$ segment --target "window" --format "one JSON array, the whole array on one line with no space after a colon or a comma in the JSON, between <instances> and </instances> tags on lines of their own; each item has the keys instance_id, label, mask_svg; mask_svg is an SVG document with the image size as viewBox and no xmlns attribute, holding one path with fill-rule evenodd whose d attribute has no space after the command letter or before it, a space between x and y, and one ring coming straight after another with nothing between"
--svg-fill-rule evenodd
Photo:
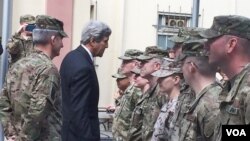
<instances>
[{"instance_id":1,"label":"window","mask_svg":"<svg viewBox=\"0 0 250 141\"><path fill-rule=\"evenodd\" d=\"M179 30L179 28L184 27L188 27L190 26L191 18L191 14L181 13L160 12L159 12L158 13L158 25L156 26L157 28L157 44L160 48L165 49L170 48L173 46L173 42L169 41L168 38L172 36L177 34Z\"/></svg>"},{"instance_id":2,"label":"window","mask_svg":"<svg viewBox=\"0 0 250 141\"><path fill-rule=\"evenodd\" d=\"M168 35L158 35L158 44L157 42L158 46L159 47L163 49L172 48L174 44L172 41L168 40L169 37L172 37Z\"/></svg>"}]
</instances>

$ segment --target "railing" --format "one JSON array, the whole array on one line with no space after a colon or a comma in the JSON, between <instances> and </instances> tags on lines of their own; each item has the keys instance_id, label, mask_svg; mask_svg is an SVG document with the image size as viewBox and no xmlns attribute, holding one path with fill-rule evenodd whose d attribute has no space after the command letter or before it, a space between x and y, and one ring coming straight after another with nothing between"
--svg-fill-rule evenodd
<instances>
[{"instance_id":1,"label":"railing","mask_svg":"<svg viewBox=\"0 0 250 141\"><path fill-rule=\"evenodd\" d=\"M101 141L111 141L113 140L112 131L112 125L113 121L114 111L109 109L105 107L99 107L98 109L99 115L100 131L101 137Z\"/></svg>"}]
</instances>

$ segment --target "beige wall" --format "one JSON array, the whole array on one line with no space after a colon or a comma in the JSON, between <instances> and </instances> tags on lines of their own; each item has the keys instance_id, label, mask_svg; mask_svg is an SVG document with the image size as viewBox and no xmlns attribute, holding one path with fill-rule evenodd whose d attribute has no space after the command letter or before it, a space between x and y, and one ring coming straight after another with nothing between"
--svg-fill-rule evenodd
<instances>
[{"instance_id":1,"label":"beige wall","mask_svg":"<svg viewBox=\"0 0 250 141\"><path fill-rule=\"evenodd\" d=\"M99 79L100 91L100 99L99 106L106 106L113 103L113 92L117 89L115 80L110 76L115 73L121 62L117 57L124 53L125 50L133 48L142 50L143 51L146 46L155 45L156 43L156 29L152 26L157 24L157 8L159 11L174 12L191 13L192 4L193 0L74 0L73 18L72 49L76 48L79 44L81 36L82 27L91 19L90 7L92 2L94 6L94 19L100 20L108 24L112 30L112 34L109 43L109 47L102 58L97 58L96 61L97 66L96 68ZM210 27L214 16L225 14L237 14L250 17L249 7L250 1L248 0L200 0L200 21L199 25L202 27ZM13 29L12 33L17 30L20 15L26 14L30 13L34 15L46 13L45 0L13 0L13 10L12 25Z\"/></svg>"},{"instance_id":2,"label":"beige wall","mask_svg":"<svg viewBox=\"0 0 250 141\"><path fill-rule=\"evenodd\" d=\"M73 13L73 22L72 45L72 49L74 49L80 44L81 34L82 29L85 23L86 24L90 19L90 8L91 0L74 0Z\"/></svg>"},{"instance_id":3,"label":"beige wall","mask_svg":"<svg viewBox=\"0 0 250 141\"><path fill-rule=\"evenodd\" d=\"M113 103L113 92L115 91L116 87L115 79L114 79L110 76L117 71L116 70L120 64L120 62L117 58L121 53L121 51L123 47L122 41L123 35L123 5L124 1L111 0L107 0L103 1L99 0L97 2L97 20L103 21L104 22L110 26L112 30L112 35L110 36L109 43L109 47L105 52L104 56L101 58L96 58L96 62L98 66L96 69L98 75L100 88L100 97L99 106L105 106L109 105Z\"/></svg>"},{"instance_id":4,"label":"beige wall","mask_svg":"<svg viewBox=\"0 0 250 141\"><path fill-rule=\"evenodd\" d=\"M190 13L191 11L192 5L192 1L194 0L157 0L159 6L159 10L162 11L169 12L184 13Z\"/></svg>"},{"instance_id":5,"label":"beige wall","mask_svg":"<svg viewBox=\"0 0 250 141\"><path fill-rule=\"evenodd\" d=\"M12 21L12 33L14 33L18 30L19 26L19 20L21 15L30 14L35 16L41 14L45 14L46 12L45 4L46 0L13 0L13 4Z\"/></svg>"},{"instance_id":6,"label":"beige wall","mask_svg":"<svg viewBox=\"0 0 250 141\"><path fill-rule=\"evenodd\" d=\"M208 28L209 27L212 25L213 18L214 16L223 15L240 15L245 16L250 18L250 14L248 10L248 5L249 7L250 1L248 0L219 0L221 1L215 0L208 0L210 1L205 0L201 0L200 7L200 13L202 14L203 18L203 23L202 21L200 22L201 26Z\"/></svg>"}]
</instances>

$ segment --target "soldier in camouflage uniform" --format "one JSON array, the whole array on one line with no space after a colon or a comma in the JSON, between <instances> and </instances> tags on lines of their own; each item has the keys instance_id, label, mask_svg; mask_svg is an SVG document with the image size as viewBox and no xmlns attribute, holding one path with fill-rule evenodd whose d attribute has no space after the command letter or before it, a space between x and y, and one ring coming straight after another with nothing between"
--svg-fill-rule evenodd
<instances>
[{"instance_id":1,"label":"soldier in camouflage uniform","mask_svg":"<svg viewBox=\"0 0 250 141\"><path fill-rule=\"evenodd\" d=\"M184 42L189 40L191 39L195 39L200 38L200 34L199 36L198 32L204 30L203 28L198 28L194 27L196 28L190 27L182 27L184 28L180 28L178 34L173 36L168 39L173 42L174 42L174 46L168 50L169 52L173 53L172 57L175 58L179 56L181 54L182 50L182 46Z\"/></svg>"},{"instance_id":2,"label":"soldier in camouflage uniform","mask_svg":"<svg viewBox=\"0 0 250 141\"><path fill-rule=\"evenodd\" d=\"M59 55L60 50L63 46L62 39L68 35L63 30L63 22L49 16L39 15L36 19L36 28L33 32L33 41L35 45L35 51L31 54L15 63L11 69L8 72L4 89L0 98L0 118L4 128L4 132L7 139L13 139L17 141L60 141L61 139L60 135L62 122L61 105L60 78L58 71L51 59Z\"/></svg>"},{"instance_id":3,"label":"soldier in camouflage uniform","mask_svg":"<svg viewBox=\"0 0 250 141\"><path fill-rule=\"evenodd\" d=\"M126 75L129 79L131 83L132 84L133 84L134 78L133 79L134 75L135 74L131 73L131 70L138 66L140 63L137 59L136 61L136 56L138 56L142 54L142 51L135 49L130 49L126 50L124 55L119 57L118 58L122 60L122 63L119 69L119 72L120 70L122 74ZM119 97L116 101L120 101L120 98L123 96L121 95L116 96Z\"/></svg>"},{"instance_id":4,"label":"soldier in camouflage uniform","mask_svg":"<svg viewBox=\"0 0 250 141\"><path fill-rule=\"evenodd\" d=\"M157 71L152 74L154 76L159 77L158 82L160 87L160 91L167 93L166 98L168 98L168 101L162 106L161 111L154 126L154 132L151 141L163 141L168 139L169 127L170 124L172 120L179 94L180 94L180 81L182 76L181 72L180 67L174 66L170 64L175 60L166 58L166 61L163 62L161 69Z\"/></svg>"},{"instance_id":5,"label":"soldier in camouflage uniform","mask_svg":"<svg viewBox=\"0 0 250 141\"><path fill-rule=\"evenodd\" d=\"M149 81L146 79L140 76L140 71L142 71L138 68L134 68L131 72L135 74L135 78L133 79L135 79L134 84L135 87L139 88L142 92L143 95L149 88Z\"/></svg>"},{"instance_id":6,"label":"soldier in camouflage uniform","mask_svg":"<svg viewBox=\"0 0 250 141\"><path fill-rule=\"evenodd\" d=\"M9 66L11 67L13 63L26 56L27 56L32 53L33 50L34 52L34 48L32 40L32 32L28 31L26 31L25 27L29 24L34 24L35 20L35 17L31 15L24 15L20 17L20 27L17 33L14 34L9 40L7 44L6 48L9 53Z\"/></svg>"},{"instance_id":7,"label":"soldier in camouflage uniform","mask_svg":"<svg viewBox=\"0 0 250 141\"><path fill-rule=\"evenodd\" d=\"M130 121L132 112L133 111L138 99L140 98L141 94L141 90L138 88L134 87L134 75L135 74L130 71L139 65L139 63L137 59L136 61L136 57L143 53L142 52L138 50L132 49L128 49L128 50L124 52L126 53L118 58L122 60L121 69L120 67L121 73L122 73L127 76L130 80L130 84L126 90L124 92L120 100L119 106L120 107L116 108L115 115L113 120L112 131L114 139L118 141L126 140L129 128Z\"/></svg>"},{"instance_id":8,"label":"soldier in camouflage uniform","mask_svg":"<svg viewBox=\"0 0 250 141\"><path fill-rule=\"evenodd\" d=\"M162 50L158 48L155 46L149 46L151 47L147 47L143 55L139 56L137 59L141 61L141 71L140 73L141 77L146 78L149 82L150 87L142 97L137 103L132 115L132 116L130 128L128 139L132 141L139 140L147 141L152 139L151 138L153 133L153 127L155 123L160 112L160 110L162 106L166 101L165 100L165 96L161 95L159 95L159 87L157 87L157 80L158 78L151 75L154 72L160 69L163 57L167 56L167 51Z\"/></svg>"},{"instance_id":9,"label":"soldier in camouflage uniform","mask_svg":"<svg viewBox=\"0 0 250 141\"><path fill-rule=\"evenodd\" d=\"M219 111L219 107L218 98L222 90L222 86L215 80L216 66L208 65L208 58L204 52L204 45L206 40L199 39L201 40L191 40L184 43L182 50L182 56L178 58L182 65L182 70L185 81L191 86L194 91L196 95L196 99L192 103L188 105L184 113L184 119L180 122L179 135L179 141L210 141L212 138L215 125L216 117Z\"/></svg>"},{"instance_id":10,"label":"soldier in camouflage uniform","mask_svg":"<svg viewBox=\"0 0 250 141\"><path fill-rule=\"evenodd\" d=\"M125 75L119 70L118 71L116 74L112 75L113 78L116 78L116 82L117 84L118 90L115 95L118 97L115 97L115 106L120 106L119 104L121 103L119 102L124 93L124 92L130 84L130 82L129 78Z\"/></svg>"},{"instance_id":11,"label":"soldier in camouflage uniform","mask_svg":"<svg viewBox=\"0 0 250 141\"><path fill-rule=\"evenodd\" d=\"M178 140L179 134L180 123L183 118L186 107L188 105L195 100L195 94L193 90L191 89L189 85L188 86L183 78L181 81L181 91L180 89L181 94L179 95L178 100L176 107L176 111L174 113L173 119L171 124L170 125L169 135L170 135L169 140L174 141ZM186 27L180 29L178 35L176 35L170 38L171 41L175 43L174 47L172 49L174 52L175 59L177 59L180 55L182 51L182 49L183 43L189 40L194 39L199 39L201 38L199 34L200 31L205 30L201 28L196 28Z\"/></svg>"},{"instance_id":12,"label":"soldier in camouflage uniform","mask_svg":"<svg viewBox=\"0 0 250 141\"><path fill-rule=\"evenodd\" d=\"M229 78L229 82L228 82L219 98L221 102L220 107L219 119L217 125L215 129L215 141L220 141L222 136L222 125L249 125L250 123L250 66L249 62L250 58L250 46L249 48L250 40L250 19L242 16L231 15L229 16L218 16L214 18L213 24L211 28L201 32L201 36L202 36L208 39L208 42L206 48L209 53L209 63L213 64L218 65L221 69L227 76Z\"/></svg>"},{"instance_id":13,"label":"soldier in camouflage uniform","mask_svg":"<svg viewBox=\"0 0 250 141\"><path fill-rule=\"evenodd\" d=\"M129 75L133 75L133 73L131 73L131 70L140 65L140 62L135 58L138 56L142 54L143 54L143 52L139 50L135 49L130 49L126 50L124 55L119 57L118 58L122 60L122 63L120 67L122 73L131 76Z\"/></svg>"}]
</instances>

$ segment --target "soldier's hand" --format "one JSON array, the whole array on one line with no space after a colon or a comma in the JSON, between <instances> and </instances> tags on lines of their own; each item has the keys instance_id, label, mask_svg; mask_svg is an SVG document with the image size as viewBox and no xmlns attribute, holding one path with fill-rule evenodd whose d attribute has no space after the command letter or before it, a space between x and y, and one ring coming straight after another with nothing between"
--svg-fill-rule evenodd
<instances>
[{"instance_id":1,"label":"soldier's hand","mask_svg":"<svg viewBox=\"0 0 250 141\"><path fill-rule=\"evenodd\" d=\"M115 109L115 107L113 106L108 106L106 110L108 114L109 113L114 113Z\"/></svg>"},{"instance_id":2,"label":"soldier's hand","mask_svg":"<svg viewBox=\"0 0 250 141\"><path fill-rule=\"evenodd\" d=\"M15 141L16 139L16 137L15 136L11 136L12 137L8 137L8 139L5 140L7 141Z\"/></svg>"},{"instance_id":3,"label":"soldier's hand","mask_svg":"<svg viewBox=\"0 0 250 141\"><path fill-rule=\"evenodd\" d=\"M21 33L21 32L25 31L25 29L28 24L24 23L26 24L22 24L17 31L17 33Z\"/></svg>"}]
</instances>

